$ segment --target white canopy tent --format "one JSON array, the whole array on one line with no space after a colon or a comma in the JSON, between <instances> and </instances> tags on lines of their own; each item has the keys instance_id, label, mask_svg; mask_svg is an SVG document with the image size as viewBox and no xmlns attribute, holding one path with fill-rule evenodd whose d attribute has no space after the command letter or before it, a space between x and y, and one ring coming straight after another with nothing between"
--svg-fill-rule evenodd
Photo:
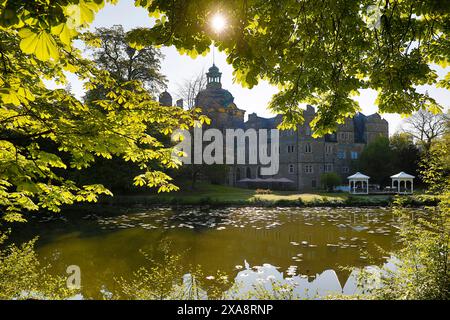
<instances>
[{"instance_id":1,"label":"white canopy tent","mask_svg":"<svg viewBox=\"0 0 450 320\"><path fill-rule=\"evenodd\" d=\"M402 171L402 172L399 173L391 176L392 182L392 187L394 190L395 184L396 182L397 184L397 192L399 193L408 194L412 194L413 192L413 181L415 177ZM403 190L401 185L402 184L403 181ZM407 186L409 181L409 189Z\"/></svg>"},{"instance_id":2,"label":"white canopy tent","mask_svg":"<svg viewBox=\"0 0 450 320\"><path fill-rule=\"evenodd\" d=\"M354 194L368 194L369 192L369 181L370 177L363 174L359 172L355 173L355 174L348 177L347 178L349 181L349 193Z\"/></svg>"}]
</instances>

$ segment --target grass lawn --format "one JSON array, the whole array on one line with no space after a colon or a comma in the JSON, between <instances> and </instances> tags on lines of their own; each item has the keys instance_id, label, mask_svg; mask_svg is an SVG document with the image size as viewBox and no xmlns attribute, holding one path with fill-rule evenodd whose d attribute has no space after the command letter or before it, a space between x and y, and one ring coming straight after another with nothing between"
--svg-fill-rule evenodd
<instances>
[{"instance_id":1,"label":"grass lawn","mask_svg":"<svg viewBox=\"0 0 450 320\"><path fill-rule=\"evenodd\" d=\"M195 191L183 189L177 192L154 194L146 194L123 196L118 196L109 199L114 203L123 205L134 204L150 205L159 204L169 204L200 205L204 204L227 205L277 205L281 206L306 205L310 206L317 205L353 206L376 205L389 205L392 200L392 196L388 195L350 195L344 192L340 193L328 193L324 192L306 193L300 193L296 191L274 191L270 194L256 194L255 190L203 183L198 183ZM414 196L406 196L412 204L420 205L425 201L431 202L428 200L424 200L415 194Z\"/></svg>"}]
</instances>

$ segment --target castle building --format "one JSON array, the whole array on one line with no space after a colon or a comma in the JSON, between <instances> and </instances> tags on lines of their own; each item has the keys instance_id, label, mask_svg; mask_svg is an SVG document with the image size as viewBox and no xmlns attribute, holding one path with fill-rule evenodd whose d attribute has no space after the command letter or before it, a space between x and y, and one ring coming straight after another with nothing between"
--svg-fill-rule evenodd
<instances>
[{"instance_id":1,"label":"castle building","mask_svg":"<svg viewBox=\"0 0 450 320\"><path fill-rule=\"evenodd\" d=\"M303 114L305 123L298 125L297 130L288 130L280 131L279 148L279 157L280 163L278 173L270 177L272 181L283 181L283 184L275 184L278 188L305 191L321 188L319 179L323 173L334 172L340 175L344 185L347 178L352 172L352 165L358 158L366 145L370 143L380 136L388 137L389 131L388 122L377 113L367 116L358 112L354 117L346 119L345 123L338 125L336 132L319 138L313 138L310 123L315 116L315 108L308 105ZM196 106L200 107L203 113L211 119L211 127L224 131L226 129L276 129L282 120L281 114L271 118L260 117L255 113L250 113L246 122L244 119L245 111L236 106L233 95L227 90L222 88L221 79L222 74L214 64L206 73L207 79L207 84L205 89L199 92L196 98ZM230 165L228 172L228 185L250 186L239 184L243 180L247 181L270 178L260 175L261 166L257 164L251 165ZM160 103L171 103L171 96L165 91L160 98Z\"/></svg>"}]
</instances>

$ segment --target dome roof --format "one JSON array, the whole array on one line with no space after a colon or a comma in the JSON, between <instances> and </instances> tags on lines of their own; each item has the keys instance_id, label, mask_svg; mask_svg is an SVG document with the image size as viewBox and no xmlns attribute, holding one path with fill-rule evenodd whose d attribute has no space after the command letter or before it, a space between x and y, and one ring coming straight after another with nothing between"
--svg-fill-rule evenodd
<instances>
[{"instance_id":1,"label":"dome roof","mask_svg":"<svg viewBox=\"0 0 450 320\"><path fill-rule=\"evenodd\" d=\"M199 92L196 98L196 106L209 109L212 108L218 109L228 107L234 103L234 98L232 94L227 90L223 89L221 83L221 73L218 67L214 64L208 69L210 70L206 73L207 79L207 84L205 89Z\"/></svg>"},{"instance_id":2,"label":"dome roof","mask_svg":"<svg viewBox=\"0 0 450 320\"><path fill-rule=\"evenodd\" d=\"M211 73L217 73L215 74L219 73L219 68L214 64L209 68L208 72Z\"/></svg>"},{"instance_id":3,"label":"dome roof","mask_svg":"<svg viewBox=\"0 0 450 320\"><path fill-rule=\"evenodd\" d=\"M216 108L227 107L233 103L234 99L233 95L229 91L219 87L207 87L207 88L199 92L196 98L196 106L206 108Z\"/></svg>"}]
</instances>

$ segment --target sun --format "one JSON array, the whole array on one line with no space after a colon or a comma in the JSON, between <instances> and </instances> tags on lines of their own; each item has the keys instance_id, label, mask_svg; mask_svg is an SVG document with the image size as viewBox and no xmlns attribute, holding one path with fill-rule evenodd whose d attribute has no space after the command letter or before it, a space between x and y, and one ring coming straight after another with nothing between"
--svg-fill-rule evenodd
<instances>
[{"instance_id":1,"label":"sun","mask_svg":"<svg viewBox=\"0 0 450 320\"><path fill-rule=\"evenodd\" d=\"M226 20L224 16L220 14L215 14L211 21L211 23L212 27L215 32L218 33L222 32L225 29L226 25Z\"/></svg>"}]
</instances>

